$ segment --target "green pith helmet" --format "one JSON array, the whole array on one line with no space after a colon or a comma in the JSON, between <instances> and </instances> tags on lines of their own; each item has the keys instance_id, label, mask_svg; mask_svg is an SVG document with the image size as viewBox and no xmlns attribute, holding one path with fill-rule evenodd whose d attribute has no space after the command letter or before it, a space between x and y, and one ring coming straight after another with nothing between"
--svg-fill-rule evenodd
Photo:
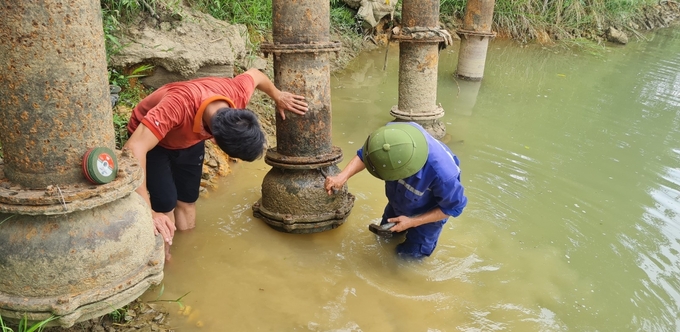
<instances>
[{"instance_id":1,"label":"green pith helmet","mask_svg":"<svg viewBox=\"0 0 680 332\"><path fill-rule=\"evenodd\" d=\"M418 172L424 165L427 160L428 154L428 145L424 134L417 128L408 124L400 123L382 127L374 131L367 139L363 147L362 158L367 170L374 176L387 181L392 181L406 178Z\"/></svg>"}]
</instances>

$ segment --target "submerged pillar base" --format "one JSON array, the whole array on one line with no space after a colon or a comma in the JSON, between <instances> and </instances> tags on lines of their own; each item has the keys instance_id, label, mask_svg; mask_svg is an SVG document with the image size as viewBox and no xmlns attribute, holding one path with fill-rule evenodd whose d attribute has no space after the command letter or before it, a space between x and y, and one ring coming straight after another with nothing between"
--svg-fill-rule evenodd
<instances>
[{"instance_id":1,"label":"submerged pillar base","mask_svg":"<svg viewBox=\"0 0 680 332\"><path fill-rule=\"evenodd\" d=\"M264 221L270 226L278 231L290 233L314 233L326 231L336 228L344 223L353 206L355 198L347 189L346 185L331 195L327 194L324 187L325 178L324 174L333 175L339 173L339 168L334 165L320 169L297 170L273 168L268 172L263 181L262 188L262 198L253 207L254 216Z\"/></svg>"},{"instance_id":2,"label":"submerged pillar base","mask_svg":"<svg viewBox=\"0 0 680 332\"><path fill-rule=\"evenodd\" d=\"M154 236L150 213L143 199L135 192L126 197L94 209L55 216L27 216L0 214L0 220L4 220L0 228L0 314L4 319L19 320L25 317L30 321L41 321L54 316L59 317L49 324L70 327L75 323L104 315L133 301L152 285L159 284L163 277L164 255L162 238Z\"/></svg>"},{"instance_id":3,"label":"submerged pillar base","mask_svg":"<svg viewBox=\"0 0 680 332\"><path fill-rule=\"evenodd\" d=\"M119 170L117 178L106 185L81 185L50 186L41 190L24 188L5 179L0 164L0 315L4 320L17 321L25 318L30 322L42 321L57 316L49 325L71 326L75 323L104 315L133 301L152 285L158 284L163 280L164 248L162 238L154 235L151 213L144 199L133 190L143 182L143 172L139 164L131 154L123 152L118 154Z\"/></svg>"},{"instance_id":4,"label":"submerged pillar base","mask_svg":"<svg viewBox=\"0 0 680 332\"><path fill-rule=\"evenodd\" d=\"M342 151L337 147L333 147L331 153L308 157L292 157L278 154L275 149L269 149L264 162L274 167L264 177L262 185L262 198L252 206L254 216L264 221L270 226L278 231L290 233L315 233L333 229L344 223L353 206L355 197L347 191L347 186L335 191L332 195L328 195L324 186L326 176L332 176L341 172L336 165L342 160Z\"/></svg>"}]
</instances>

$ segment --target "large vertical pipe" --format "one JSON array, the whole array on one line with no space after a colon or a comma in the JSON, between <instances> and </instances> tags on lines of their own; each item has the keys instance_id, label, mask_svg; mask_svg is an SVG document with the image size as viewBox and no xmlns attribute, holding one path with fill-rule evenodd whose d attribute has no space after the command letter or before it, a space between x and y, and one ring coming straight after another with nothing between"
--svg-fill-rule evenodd
<instances>
[{"instance_id":1,"label":"large vertical pipe","mask_svg":"<svg viewBox=\"0 0 680 332\"><path fill-rule=\"evenodd\" d=\"M5 319L43 320L58 315L53 324L69 326L79 321L103 315L132 301L153 284L158 284L163 276L163 248L161 239L154 237L151 217L148 206L133 190L142 183L143 172L134 158L127 152L117 152L119 172L113 181L102 185L87 184L82 173L81 157L92 147L115 147L107 78L103 31L99 2L90 0L41 0L37 1L5 1L0 8L0 126L0 139L4 152L4 163L0 163L0 315Z\"/></svg>"},{"instance_id":2,"label":"large vertical pipe","mask_svg":"<svg viewBox=\"0 0 680 332\"><path fill-rule=\"evenodd\" d=\"M84 181L78 165L87 147L100 146L114 148L114 133L111 124L111 111L108 102L108 84L102 26L101 20L92 19L92 13L100 11L97 1L6 1L2 7L3 18L0 23L0 42L3 50L0 54L0 63L3 67L0 73L0 117L0 139L3 143L5 174L9 180L31 188L40 188L49 185L60 185Z\"/></svg>"},{"instance_id":3,"label":"large vertical pipe","mask_svg":"<svg viewBox=\"0 0 680 332\"><path fill-rule=\"evenodd\" d=\"M263 180L261 200L253 206L254 214L277 230L294 233L306 233L319 232L334 228L343 223L353 206L354 197L344 188L331 197L326 194L323 187L324 176L340 172L336 165L343 159L339 148L332 146L331 135L331 101L329 53L339 51L339 43L330 41L330 3L325 0L273 0L273 44L264 44L260 47L265 54L274 54L274 82L279 89L305 96L308 103L308 110L304 116L291 115L284 121L277 113L276 124L277 147L267 151L265 161L273 167Z\"/></svg>"},{"instance_id":4,"label":"large vertical pipe","mask_svg":"<svg viewBox=\"0 0 680 332\"><path fill-rule=\"evenodd\" d=\"M439 18L440 0L404 0L402 7L402 27L400 33L391 37L400 41L399 76L399 94L398 105L393 107L390 112L398 121L413 121L419 123L436 138L443 138L446 133L445 127L438 119L445 115L442 107L436 104L439 49L439 43L447 41L448 34L439 28Z\"/></svg>"},{"instance_id":5,"label":"large vertical pipe","mask_svg":"<svg viewBox=\"0 0 680 332\"><path fill-rule=\"evenodd\" d=\"M456 72L456 76L463 79L477 81L482 79L483 77L489 40L496 35L492 33L493 11L496 0L470 0L467 2L465 15L463 21L463 27L456 32L461 36L461 43L458 64Z\"/></svg>"},{"instance_id":6,"label":"large vertical pipe","mask_svg":"<svg viewBox=\"0 0 680 332\"><path fill-rule=\"evenodd\" d=\"M308 1L299 2L281 1L273 1L273 37L276 44L283 45L297 45L300 52L293 52L283 55L279 52L274 59L274 70L275 84L281 89L305 96L309 105L308 113L305 117L292 116L285 121L277 117L276 126L277 152L287 156L307 157L330 153L332 148L331 135L330 68L328 52L316 52L312 49L305 49L312 45L330 45L330 3L326 1Z\"/></svg>"}]
</instances>

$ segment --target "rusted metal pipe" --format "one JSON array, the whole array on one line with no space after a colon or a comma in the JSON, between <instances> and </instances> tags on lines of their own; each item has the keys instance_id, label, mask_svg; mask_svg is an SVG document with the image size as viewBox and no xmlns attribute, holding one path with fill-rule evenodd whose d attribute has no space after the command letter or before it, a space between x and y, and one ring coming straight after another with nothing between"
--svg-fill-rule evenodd
<instances>
[{"instance_id":1,"label":"rusted metal pipe","mask_svg":"<svg viewBox=\"0 0 680 332\"><path fill-rule=\"evenodd\" d=\"M493 15L495 0L468 0L462 28L456 32L461 36L461 43L457 70L455 75L463 79L477 81L483 79L487 51L490 38L496 37L492 31Z\"/></svg>"},{"instance_id":2,"label":"rusted metal pipe","mask_svg":"<svg viewBox=\"0 0 680 332\"><path fill-rule=\"evenodd\" d=\"M445 115L442 107L436 104L439 51L439 43L450 43L450 37L446 31L439 28L439 18L440 0L404 0L402 7L402 27L398 34L392 34L392 39L398 40L400 44L399 67L399 97L397 106L392 107L390 114L395 117L397 121L413 121L419 123L431 134L437 138L443 138L446 132L445 126L438 119Z\"/></svg>"},{"instance_id":3,"label":"rusted metal pipe","mask_svg":"<svg viewBox=\"0 0 680 332\"><path fill-rule=\"evenodd\" d=\"M100 2L87 0L6 1L0 8L0 62L3 66L0 77L0 139L4 152L4 163L0 162L0 314L3 319L16 320L25 317L32 321L43 320L53 315L59 316L52 324L70 326L76 322L106 314L131 302L151 285L160 283L163 276L163 242L154 236L150 211L143 199L133 191L143 181L143 171L134 157L125 151L117 152L118 172L114 181L101 185L88 184L82 172L81 158L92 147L114 148L114 135L108 85Z\"/></svg>"},{"instance_id":4,"label":"rusted metal pipe","mask_svg":"<svg viewBox=\"0 0 680 332\"><path fill-rule=\"evenodd\" d=\"M284 121L277 113L276 124L277 147L267 150L265 161L273 167L264 178L262 186L262 197L253 207L255 216L262 219L272 227L283 232L298 233L313 233L335 228L344 222L353 205L354 196L347 192L346 186L331 196L327 195L323 186L325 178L324 173L332 175L340 172L337 165L342 159L342 151L332 145L331 135L330 52L339 52L341 43L330 41L330 2L323 0L273 0L273 43L262 44L261 49L266 55L274 54L274 82L279 89L305 96L308 103L308 110L304 116L291 115Z\"/></svg>"},{"instance_id":5,"label":"rusted metal pipe","mask_svg":"<svg viewBox=\"0 0 680 332\"><path fill-rule=\"evenodd\" d=\"M99 146L114 147L114 133L110 123L111 115L110 103L104 103L109 97L109 91L101 20L92 19L91 11L101 11L96 1L78 1L72 2L47 0L38 2L24 1L13 1L4 3L2 8L3 18L0 23L0 62L3 66L0 76L0 107L0 139L3 143L5 170L6 178L27 187L34 188L84 182L80 169L76 167L88 147Z\"/></svg>"}]
</instances>

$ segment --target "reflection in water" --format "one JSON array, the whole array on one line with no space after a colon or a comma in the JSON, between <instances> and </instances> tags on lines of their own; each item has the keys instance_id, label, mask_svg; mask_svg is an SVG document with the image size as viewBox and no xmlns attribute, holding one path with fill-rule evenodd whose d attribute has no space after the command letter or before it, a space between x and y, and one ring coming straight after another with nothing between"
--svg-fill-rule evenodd
<instances>
[{"instance_id":1,"label":"reflection in water","mask_svg":"<svg viewBox=\"0 0 680 332\"><path fill-rule=\"evenodd\" d=\"M461 159L462 177L469 203L463 216L448 221L433 256L420 262L403 261L394 256L395 241L377 239L366 227L380 218L385 202L382 182L364 172L356 175L348 184L357 201L346 223L337 229L319 234L287 234L276 232L252 216L251 205L260 197L260 184L269 167L263 161L235 164L233 175L223 180L220 189L201 199L196 230L176 235L173 261L166 265L163 298L173 299L190 292L183 302L193 308L193 315L171 315L172 323L192 332L200 319L204 331L677 331L680 323L680 176L680 30L663 30L650 36L650 41L609 48L604 58L532 47L518 48L512 43L495 40L490 45L485 76L480 83L453 80L457 52L453 46L440 54L438 98L446 112L443 121L451 138L446 143ZM346 164L369 133L392 119L388 112L398 99L398 48L394 45L386 70L382 71L384 50L361 55L346 71L332 75L333 142L344 150ZM146 294L155 299L158 288Z\"/></svg>"},{"instance_id":2,"label":"reflection in water","mask_svg":"<svg viewBox=\"0 0 680 332\"><path fill-rule=\"evenodd\" d=\"M647 191L653 202L646 206L639 221L635 225L636 235L622 234L621 241L635 256L636 263L647 276L641 280L642 287L631 300L646 311L647 315L641 314L634 316L634 320L646 330L668 330L669 325L680 329L680 318L677 314L680 310L680 189L680 150L677 145L680 122L680 74L677 70L680 66L680 55L676 53L643 67L647 72L639 72L640 76L651 78L639 87L638 102L643 105L641 119L651 119L668 118L663 126L659 126L654 134L656 141L663 141L661 146L649 149L655 151L651 155L644 150L642 154L654 161L648 167L653 169L660 168L654 175L654 183ZM667 41L651 42L647 52L661 52L667 45ZM659 234L652 239L637 234ZM647 134L641 130L641 135ZM634 126L639 126L637 121Z\"/></svg>"}]
</instances>

